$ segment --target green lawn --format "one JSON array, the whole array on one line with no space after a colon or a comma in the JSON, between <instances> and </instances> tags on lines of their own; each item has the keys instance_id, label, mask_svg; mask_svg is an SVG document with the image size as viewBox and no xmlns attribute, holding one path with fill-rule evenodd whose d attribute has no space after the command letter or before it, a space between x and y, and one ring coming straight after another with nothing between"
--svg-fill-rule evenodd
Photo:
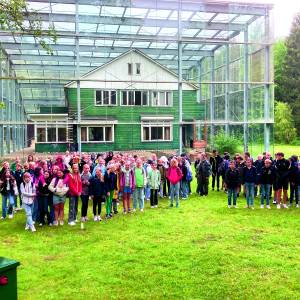
<instances>
[{"instance_id":1,"label":"green lawn","mask_svg":"<svg viewBox=\"0 0 300 300\"><path fill-rule=\"evenodd\" d=\"M280 151L284 153L286 158L288 158L292 155L296 155L300 156L300 146L296 145L285 145L287 144L282 145L278 144L275 144L270 146L270 153L271 151L273 158L275 153ZM264 145L260 144L256 144L254 145L249 145L249 150L251 154L254 158L256 158L258 154L262 154L264 151Z\"/></svg>"},{"instance_id":2,"label":"green lawn","mask_svg":"<svg viewBox=\"0 0 300 300\"><path fill-rule=\"evenodd\" d=\"M20 299L213 299L300 299L300 244L299 221L300 209L276 210L260 210L257 199L255 211L243 209L245 200L240 198L238 204L238 209L227 209L226 196L223 192L211 192L208 198L193 197L181 202L180 209L168 208L167 200L160 201L160 208L151 211L147 202L145 214L140 213L125 215L120 214L107 222L95 223L91 221L87 222L85 230L81 230L79 225L72 227L38 228L36 233L24 231L24 213L19 212L13 220L0 221L1 238L0 247L0 255L18 260L22 263L18 270L18 290Z\"/></svg>"}]
</instances>

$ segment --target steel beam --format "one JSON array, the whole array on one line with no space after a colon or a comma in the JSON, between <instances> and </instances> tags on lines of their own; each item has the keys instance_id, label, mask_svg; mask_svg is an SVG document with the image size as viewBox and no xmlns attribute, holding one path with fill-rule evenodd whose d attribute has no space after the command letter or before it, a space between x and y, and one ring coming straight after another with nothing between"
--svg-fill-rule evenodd
<instances>
[{"instance_id":1,"label":"steel beam","mask_svg":"<svg viewBox=\"0 0 300 300\"><path fill-rule=\"evenodd\" d=\"M214 114L215 104L214 106L215 92L215 84L213 83L210 86L210 111L211 129L210 135L211 137L211 143L213 143L214 135ZM211 57L211 82L213 82L214 82L215 78L215 56Z\"/></svg>"},{"instance_id":2,"label":"steel beam","mask_svg":"<svg viewBox=\"0 0 300 300\"><path fill-rule=\"evenodd\" d=\"M229 86L228 81L230 80L229 75L230 77L230 67L229 69L230 64L229 47L229 45L225 45L225 81L228 83L225 83L225 119L226 123L225 126L225 133L228 137L229 133L229 123L228 125L229 117L229 97L230 99L229 90Z\"/></svg>"},{"instance_id":3,"label":"steel beam","mask_svg":"<svg viewBox=\"0 0 300 300\"><path fill-rule=\"evenodd\" d=\"M243 126L244 136L244 152L248 151L248 137L249 133L248 120L248 111L249 91L249 87L248 83L249 77L249 49L247 44L245 44L244 47L244 82L245 80L244 86L243 107L244 116L243 120L244 122ZM247 29L244 33L244 41L248 43L248 31Z\"/></svg>"}]
</instances>

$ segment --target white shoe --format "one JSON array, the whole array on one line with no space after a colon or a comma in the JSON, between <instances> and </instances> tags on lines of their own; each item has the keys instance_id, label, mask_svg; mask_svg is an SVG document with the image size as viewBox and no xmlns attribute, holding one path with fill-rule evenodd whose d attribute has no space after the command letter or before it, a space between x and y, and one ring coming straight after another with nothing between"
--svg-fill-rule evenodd
<instances>
[{"instance_id":1,"label":"white shoe","mask_svg":"<svg viewBox=\"0 0 300 300\"><path fill-rule=\"evenodd\" d=\"M75 223L78 223L78 219L77 220L76 218Z\"/></svg>"},{"instance_id":2,"label":"white shoe","mask_svg":"<svg viewBox=\"0 0 300 300\"><path fill-rule=\"evenodd\" d=\"M188 197L183 197L182 200L186 200L187 198Z\"/></svg>"},{"instance_id":3,"label":"white shoe","mask_svg":"<svg viewBox=\"0 0 300 300\"><path fill-rule=\"evenodd\" d=\"M94 221L98 221L98 220L97 216L94 216Z\"/></svg>"},{"instance_id":4,"label":"white shoe","mask_svg":"<svg viewBox=\"0 0 300 300\"><path fill-rule=\"evenodd\" d=\"M231 207L231 205L228 205L229 210Z\"/></svg>"},{"instance_id":5,"label":"white shoe","mask_svg":"<svg viewBox=\"0 0 300 300\"><path fill-rule=\"evenodd\" d=\"M97 218L98 221L102 221L102 219L99 215Z\"/></svg>"},{"instance_id":6,"label":"white shoe","mask_svg":"<svg viewBox=\"0 0 300 300\"><path fill-rule=\"evenodd\" d=\"M34 232L36 232L35 226L33 224L31 227L31 231Z\"/></svg>"},{"instance_id":7,"label":"white shoe","mask_svg":"<svg viewBox=\"0 0 300 300\"><path fill-rule=\"evenodd\" d=\"M267 205L266 207L267 209L271 209L270 205Z\"/></svg>"},{"instance_id":8,"label":"white shoe","mask_svg":"<svg viewBox=\"0 0 300 300\"><path fill-rule=\"evenodd\" d=\"M67 223L69 224L67 225L74 226L77 224L73 221Z\"/></svg>"},{"instance_id":9,"label":"white shoe","mask_svg":"<svg viewBox=\"0 0 300 300\"><path fill-rule=\"evenodd\" d=\"M157 205L153 206L156 208L159 206Z\"/></svg>"},{"instance_id":10,"label":"white shoe","mask_svg":"<svg viewBox=\"0 0 300 300\"><path fill-rule=\"evenodd\" d=\"M58 226L58 221L54 221L53 224L54 226Z\"/></svg>"},{"instance_id":11,"label":"white shoe","mask_svg":"<svg viewBox=\"0 0 300 300\"><path fill-rule=\"evenodd\" d=\"M25 230L29 230L30 226L27 224L26 223Z\"/></svg>"},{"instance_id":12,"label":"white shoe","mask_svg":"<svg viewBox=\"0 0 300 300\"><path fill-rule=\"evenodd\" d=\"M140 209L141 212L144 212L144 209Z\"/></svg>"},{"instance_id":13,"label":"white shoe","mask_svg":"<svg viewBox=\"0 0 300 300\"><path fill-rule=\"evenodd\" d=\"M232 206L236 209L237 207L237 205Z\"/></svg>"},{"instance_id":14,"label":"white shoe","mask_svg":"<svg viewBox=\"0 0 300 300\"><path fill-rule=\"evenodd\" d=\"M2 216L1 216L1 220L6 219Z\"/></svg>"},{"instance_id":15,"label":"white shoe","mask_svg":"<svg viewBox=\"0 0 300 300\"><path fill-rule=\"evenodd\" d=\"M136 209L135 208L131 211L136 212Z\"/></svg>"},{"instance_id":16,"label":"white shoe","mask_svg":"<svg viewBox=\"0 0 300 300\"><path fill-rule=\"evenodd\" d=\"M281 208L280 204L277 204L277 209L280 209Z\"/></svg>"},{"instance_id":17,"label":"white shoe","mask_svg":"<svg viewBox=\"0 0 300 300\"><path fill-rule=\"evenodd\" d=\"M299 208L299 204L296 204L296 208Z\"/></svg>"},{"instance_id":18,"label":"white shoe","mask_svg":"<svg viewBox=\"0 0 300 300\"><path fill-rule=\"evenodd\" d=\"M32 224L35 225L35 221L33 221Z\"/></svg>"},{"instance_id":19,"label":"white shoe","mask_svg":"<svg viewBox=\"0 0 300 300\"><path fill-rule=\"evenodd\" d=\"M288 207L285 203L283 206L283 208L288 209Z\"/></svg>"},{"instance_id":20,"label":"white shoe","mask_svg":"<svg viewBox=\"0 0 300 300\"><path fill-rule=\"evenodd\" d=\"M255 209L254 206L251 206L251 209L254 210Z\"/></svg>"},{"instance_id":21,"label":"white shoe","mask_svg":"<svg viewBox=\"0 0 300 300\"><path fill-rule=\"evenodd\" d=\"M264 209L264 205L260 205L260 208L263 209Z\"/></svg>"},{"instance_id":22,"label":"white shoe","mask_svg":"<svg viewBox=\"0 0 300 300\"><path fill-rule=\"evenodd\" d=\"M154 207L155 206L151 206L152 210Z\"/></svg>"},{"instance_id":23,"label":"white shoe","mask_svg":"<svg viewBox=\"0 0 300 300\"><path fill-rule=\"evenodd\" d=\"M64 221L60 221L60 225L63 226L64 225Z\"/></svg>"},{"instance_id":24,"label":"white shoe","mask_svg":"<svg viewBox=\"0 0 300 300\"><path fill-rule=\"evenodd\" d=\"M42 224L41 222L39 225L40 227L44 225Z\"/></svg>"},{"instance_id":25,"label":"white shoe","mask_svg":"<svg viewBox=\"0 0 300 300\"><path fill-rule=\"evenodd\" d=\"M10 219L14 218L13 217L13 214L11 214L7 217Z\"/></svg>"}]
</instances>

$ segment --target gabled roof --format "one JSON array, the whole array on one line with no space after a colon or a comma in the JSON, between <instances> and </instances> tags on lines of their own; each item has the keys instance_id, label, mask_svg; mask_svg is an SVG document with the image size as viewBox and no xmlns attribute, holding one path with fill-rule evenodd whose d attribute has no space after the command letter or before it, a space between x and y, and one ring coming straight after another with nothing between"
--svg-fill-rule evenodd
<instances>
[{"instance_id":1,"label":"gabled roof","mask_svg":"<svg viewBox=\"0 0 300 300\"><path fill-rule=\"evenodd\" d=\"M138 49L133 48L129 50L116 57L104 64L90 71L81 77L83 79L102 69L103 69L109 65L119 60L123 57L130 54L131 53L135 53L142 56L160 68L167 72L171 75L177 80L178 80L178 75L163 65L159 63ZM182 82L188 85L194 89L197 89L197 86L188 82L188 81L183 80ZM72 81L63 86L66 88L75 83L77 81Z\"/></svg>"}]
</instances>

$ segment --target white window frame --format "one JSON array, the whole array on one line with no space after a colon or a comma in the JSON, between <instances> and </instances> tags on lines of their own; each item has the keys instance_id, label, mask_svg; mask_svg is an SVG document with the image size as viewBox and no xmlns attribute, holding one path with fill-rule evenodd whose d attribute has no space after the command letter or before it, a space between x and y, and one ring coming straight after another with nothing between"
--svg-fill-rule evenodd
<instances>
[{"instance_id":1,"label":"white window frame","mask_svg":"<svg viewBox=\"0 0 300 300\"><path fill-rule=\"evenodd\" d=\"M172 107L173 105L173 93L172 91L168 91L156 90L158 91L152 91L150 92L151 100L151 105L154 107ZM154 102L153 93L156 92L158 95L158 97L160 93L164 93L164 102L165 104L163 105L156 105ZM167 105L166 105L167 94L170 94L170 103Z\"/></svg>"},{"instance_id":2,"label":"white window frame","mask_svg":"<svg viewBox=\"0 0 300 300\"><path fill-rule=\"evenodd\" d=\"M127 71L129 76L132 76L133 74L133 67L134 67L133 63L127 63ZM130 69L130 73L129 71Z\"/></svg>"},{"instance_id":3,"label":"white window frame","mask_svg":"<svg viewBox=\"0 0 300 300\"><path fill-rule=\"evenodd\" d=\"M135 75L140 76L141 76L141 63L135 63ZM139 74L137 71L139 68Z\"/></svg>"},{"instance_id":4,"label":"white window frame","mask_svg":"<svg viewBox=\"0 0 300 300\"><path fill-rule=\"evenodd\" d=\"M117 90L107 89L96 89L94 92L94 100L95 106L103 107L104 106L117 106L118 104L118 92ZM103 96L104 92L109 92L109 104L97 104L97 101L96 96L97 92L99 92L100 91L102 95L102 103L104 98ZM111 103L111 96L112 92L115 92L116 98L116 103L114 104Z\"/></svg>"},{"instance_id":5,"label":"white window frame","mask_svg":"<svg viewBox=\"0 0 300 300\"><path fill-rule=\"evenodd\" d=\"M109 124L111 125L87 125L81 126L81 130L82 128L86 128L87 132L87 141L80 141L83 143L114 143L114 133L115 129L114 128L114 124ZM112 129L112 140L110 141L105 141L107 140L101 141L89 141L89 128L94 128L97 127L101 127L105 128L107 127ZM105 131L103 135L103 136L105 140Z\"/></svg>"},{"instance_id":6,"label":"white window frame","mask_svg":"<svg viewBox=\"0 0 300 300\"><path fill-rule=\"evenodd\" d=\"M45 122L36 122L34 128L35 128L34 132L35 142L38 144L54 143L63 144L67 143L68 129L69 128L65 125L61 123L55 122L57 123L50 122L52 123L48 123L47 121ZM64 141L58 141L58 128L65 128L66 130L66 140ZM45 135L45 142L39 142L37 132L38 128L42 128L46 130ZM55 133L56 137L55 141L48 141L48 128L55 128Z\"/></svg>"},{"instance_id":7,"label":"white window frame","mask_svg":"<svg viewBox=\"0 0 300 300\"><path fill-rule=\"evenodd\" d=\"M143 122L142 120L141 127L141 142L172 142L173 140L173 128L172 123L168 122L159 123L151 122ZM163 128L163 139L156 140L152 140L151 137L151 128L153 127L161 127ZM148 127L149 129L149 140L145 140L143 135L143 131L144 127ZM168 127L170 128L170 139L168 140L166 140L164 136L165 134L165 128Z\"/></svg>"},{"instance_id":8,"label":"white window frame","mask_svg":"<svg viewBox=\"0 0 300 300\"><path fill-rule=\"evenodd\" d=\"M148 107L149 105L149 91L147 90L120 90L120 106L129 107ZM126 104L128 105L123 104L123 92L126 92L127 98L127 104L128 102L128 96L129 92L134 92L134 104L135 102L135 92L141 92L141 105L134 105L136 104L130 105ZM144 91L147 95L147 103L145 106L143 103L143 95Z\"/></svg>"}]
</instances>

